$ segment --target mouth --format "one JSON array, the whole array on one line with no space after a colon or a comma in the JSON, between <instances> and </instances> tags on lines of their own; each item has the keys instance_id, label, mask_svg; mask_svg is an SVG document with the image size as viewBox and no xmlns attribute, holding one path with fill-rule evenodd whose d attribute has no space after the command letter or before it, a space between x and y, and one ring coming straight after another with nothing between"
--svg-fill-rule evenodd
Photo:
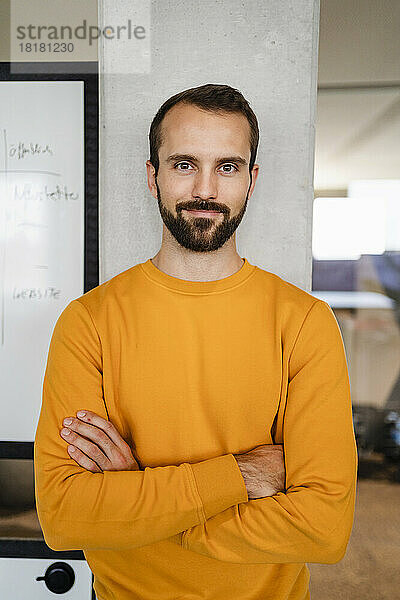
<instances>
[{"instance_id":1,"label":"mouth","mask_svg":"<svg viewBox=\"0 0 400 600\"><path fill-rule=\"evenodd\" d=\"M201 210L183 209L187 212L197 217L214 217L218 215L222 214L222 212L213 210L205 211L207 210Z\"/></svg>"}]
</instances>

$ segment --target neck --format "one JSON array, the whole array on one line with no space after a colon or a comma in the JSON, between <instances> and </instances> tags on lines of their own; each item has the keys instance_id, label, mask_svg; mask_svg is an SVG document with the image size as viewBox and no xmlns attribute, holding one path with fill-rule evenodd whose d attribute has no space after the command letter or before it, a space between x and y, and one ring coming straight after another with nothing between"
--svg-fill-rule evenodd
<instances>
[{"instance_id":1,"label":"neck","mask_svg":"<svg viewBox=\"0 0 400 600\"><path fill-rule=\"evenodd\" d=\"M158 253L150 260L158 269L171 276L190 281L213 281L231 276L241 268L244 262L238 253L234 243L229 246L225 243L224 247L212 252L194 252L186 249L181 246L177 247L164 244L163 243Z\"/></svg>"}]
</instances>

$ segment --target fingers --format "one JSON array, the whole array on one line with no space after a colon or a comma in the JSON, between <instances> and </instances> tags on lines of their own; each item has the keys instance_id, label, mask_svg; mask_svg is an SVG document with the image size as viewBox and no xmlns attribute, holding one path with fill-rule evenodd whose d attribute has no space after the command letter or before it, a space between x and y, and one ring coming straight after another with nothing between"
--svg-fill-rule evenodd
<instances>
[{"instance_id":1,"label":"fingers","mask_svg":"<svg viewBox=\"0 0 400 600\"><path fill-rule=\"evenodd\" d=\"M67 447L68 452L71 457L78 464L83 467L87 470L93 472L103 472L101 468L78 448L72 445Z\"/></svg>"},{"instance_id":2,"label":"fingers","mask_svg":"<svg viewBox=\"0 0 400 600\"><path fill-rule=\"evenodd\" d=\"M113 455L113 447L116 450L112 442L105 432L93 425L86 424L75 418L69 417L62 422L65 426L60 433L64 440L70 443L77 448L100 467L103 470L107 468Z\"/></svg>"},{"instance_id":3,"label":"fingers","mask_svg":"<svg viewBox=\"0 0 400 600\"><path fill-rule=\"evenodd\" d=\"M82 460L87 464L86 456L89 460L93 470L94 462L102 470L121 470L139 468L138 464L133 457L129 445L125 442L111 422L104 419L95 413L86 410L77 412L77 418L69 417L65 418L63 422L64 426L60 433L64 440L71 443L80 450L79 457L83 467ZM75 459L75 455L70 455Z\"/></svg>"},{"instance_id":4,"label":"fingers","mask_svg":"<svg viewBox=\"0 0 400 600\"><path fill-rule=\"evenodd\" d=\"M101 417L95 413L87 410L77 411L77 417L79 421L95 426L104 432L113 442L121 451L125 451L130 448L121 436L111 421L105 419ZM81 414L82 412L86 415Z\"/></svg>"},{"instance_id":5,"label":"fingers","mask_svg":"<svg viewBox=\"0 0 400 600\"><path fill-rule=\"evenodd\" d=\"M69 442L71 446L68 450L71 457L83 466L96 464L102 470L107 469L110 464L110 460L104 451L107 442L98 441L99 446L88 439L88 438L97 439L101 436L107 437L104 433L97 433L96 428L92 426L90 432L90 425L85 426L89 431L86 432L87 438L82 437L82 423L78 427L74 421L67 428L65 427L61 430L60 434L65 441ZM77 449L71 453L71 447ZM79 434L73 429L80 429ZM108 438L108 444L112 444ZM103 444L100 448L100 444Z\"/></svg>"}]
</instances>

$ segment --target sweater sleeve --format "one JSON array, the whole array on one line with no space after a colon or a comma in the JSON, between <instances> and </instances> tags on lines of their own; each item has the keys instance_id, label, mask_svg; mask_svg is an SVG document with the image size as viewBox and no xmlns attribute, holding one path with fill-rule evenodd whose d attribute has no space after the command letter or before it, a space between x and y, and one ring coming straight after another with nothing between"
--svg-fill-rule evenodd
<instances>
[{"instance_id":1,"label":"sweater sleeve","mask_svg":"<svg viewBox=\"0 0 400 600\"><path fill-rule=\"evenodd\" d=\"M56 322L50 343L43 383L41 408L34 443L34 465L36 508L46 543L52 550L95 550L100 549L119 550L144 546L176 535L239 502L245 502L248 498L243 479L232 454L218 456L196 463L165 466L133 471L105 471L99 474L88 471L76 463L68 454L67 443L59 434L65 416L74 416L79 409L86 408L109 420L107 405L103 392L102 356L100 339L90 313L82 302L76 299L67 305Z\"/></svg>"},{"instance_id":2,"label":"sweater sleeve","mask_svg":"<svg viewBox=\"0 0 400 600\"><path fill-rule=\"evenodd\" d=\"M339 562L345 554L353 523L357 474L357 448L353 429L351 399L346 358L340 330L333 312L326 302L317 300L306 315L291 352L289 361L288 384L283 429L283 440L286 475L285 491L270 497L254 499L227 509L171 540L189 550L218 560L235 563L298 563L302 562L333 563Z\"/></svg>"}]
</instances>

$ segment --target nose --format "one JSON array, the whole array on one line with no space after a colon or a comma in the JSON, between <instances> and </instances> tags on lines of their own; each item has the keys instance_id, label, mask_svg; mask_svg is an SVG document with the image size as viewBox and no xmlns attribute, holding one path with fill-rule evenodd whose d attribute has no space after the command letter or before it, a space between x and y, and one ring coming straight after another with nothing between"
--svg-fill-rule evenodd
<instances>
[{"instance_id":1,"label":"nose","mask_svg":"<svg viewBox=\"0 0 400 600\"><path fill-rule=\"evenodd\" d=\"M199 170L195 175L193 179L192 197L195 199L206 200L215 199L217 196L217 185L216 174L210 171L206 170Z\"/></svg>"}]
</instances>

